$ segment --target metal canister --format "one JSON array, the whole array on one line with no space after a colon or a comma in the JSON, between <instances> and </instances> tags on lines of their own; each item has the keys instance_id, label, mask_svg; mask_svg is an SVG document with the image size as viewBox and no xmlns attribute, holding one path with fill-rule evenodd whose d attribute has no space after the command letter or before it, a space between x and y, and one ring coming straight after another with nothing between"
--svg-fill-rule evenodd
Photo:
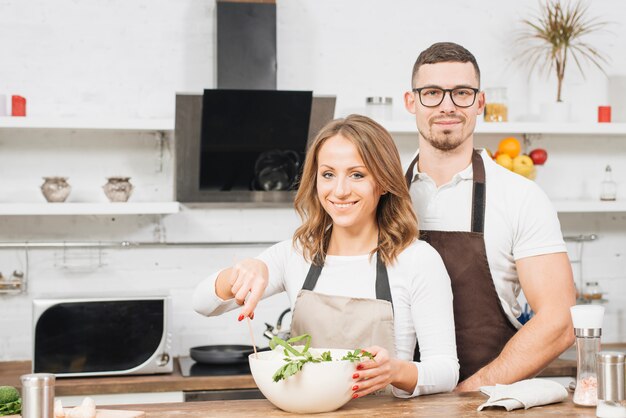
<instances>
[{"instance_id":1,"label":"metal canister","mask_svg":"<svg viewBox=\"0 0 626 418\"><path fill-rule=\"evenodd\" d=\"M54 402L55 392L54 388L55 382L55 375L46 373L25 374L20 377L22 386L22 418L54 418Z\"/></svg>"},{"instance_id":2,"label":"metal canister","mask_svg":"<svg viewBox=\"0 0 626 418\"><path fill-rule=\"evenodd\" d=\"M614 352L604 351L597 354L598 397L599 400L612 401L616 402L625 400L625 354L620 352Z\"/></svg>"}]
</instances>

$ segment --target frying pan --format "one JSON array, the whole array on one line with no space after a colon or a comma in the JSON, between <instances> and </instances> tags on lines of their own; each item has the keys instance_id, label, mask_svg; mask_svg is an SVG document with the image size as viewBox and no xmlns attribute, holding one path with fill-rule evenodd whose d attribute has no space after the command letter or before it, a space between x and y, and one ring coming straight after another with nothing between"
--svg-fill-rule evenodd
<instances>
[{"instance_id":1,"label":"frying pan","mask_svg":"<svg viewBox=\"0 0 626 418\"><path fill-rule=\"evenodd\" d=\"M254 352L254 348L250 345L208 345L206 346L199 346L190 348L190 355L193 360L199 363L206 364L228 364L247 363L249 355Z\"/></svg>"}]
</instances>

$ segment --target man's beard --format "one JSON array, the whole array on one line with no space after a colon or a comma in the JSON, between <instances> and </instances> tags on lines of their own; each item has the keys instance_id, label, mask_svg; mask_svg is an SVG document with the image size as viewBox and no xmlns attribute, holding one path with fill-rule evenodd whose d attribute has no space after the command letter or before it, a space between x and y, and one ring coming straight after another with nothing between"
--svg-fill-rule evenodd
<instances>
[{"instance_id":1,"label":"man's beard","mask_svg":"<svg viewBox=\"0 0 626 418\"><path fill-rule=\"evenodd\" d=\"M433 134L432 128L433 124L438 119L443 119L445 118L433 118L429 123L429 131L425 132L420 129L419 131L421 136L434 148L445 152L453 150L460 146L464 141L466 139L463 132L457 133L453 133L453 131L445 129L437 135ZM467 119L460 115L456 117L463 123ZM450 119L449 117L444 119Z\"/></svg>"}]
</instances>

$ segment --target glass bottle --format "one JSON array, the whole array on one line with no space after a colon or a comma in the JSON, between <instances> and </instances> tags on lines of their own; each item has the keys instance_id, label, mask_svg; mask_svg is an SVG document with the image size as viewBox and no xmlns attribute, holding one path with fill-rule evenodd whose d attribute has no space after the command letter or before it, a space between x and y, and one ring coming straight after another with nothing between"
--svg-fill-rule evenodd
<instances>
[{"instance_id":1,"label":"glass bottle","mask_svg":"<svg viewBox=\"0 0 626 418\"><path fill-rule=\"evenodd\" d=\"M617 184L613 181L611 165L607 165L605 169L605 175L601 185L601 191L600 200L605 201L615 201L616 199Z\"/></svg>"},{"instance_id":2,"label":"glass bottle","mask_svg":"<svg viewBox=\"0 0 626 418\"><path fill-rule=\"evenodd\" d=\"M597 363L596 356L600 351L601 333L604 311L604 307L599 305L578 305L570 308L576 337L577 357L577 368L576 387L573 397L573 402L579 406L597 406L597 390L598 386L597 375Z\"/></svg>"}]
</instances>

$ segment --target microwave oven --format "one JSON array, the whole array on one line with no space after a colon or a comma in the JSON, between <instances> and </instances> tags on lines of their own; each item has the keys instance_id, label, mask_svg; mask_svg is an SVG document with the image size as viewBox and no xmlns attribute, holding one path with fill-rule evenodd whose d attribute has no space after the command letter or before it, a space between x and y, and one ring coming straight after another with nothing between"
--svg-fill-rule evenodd
<instances>
[{"instance_id":1,"label":"microwave oven","mask_svg":"<svg viewBox=\"0 0 626 418\"><path fill-rule=\"evenodd\" d=\"M173 371L173 360L170 354L171 347L170 322L171 301L169 297L143 297L139 298L33 299L33 372L52 373L60 377L169 373Z\"/></svg>"}]
</instances>

